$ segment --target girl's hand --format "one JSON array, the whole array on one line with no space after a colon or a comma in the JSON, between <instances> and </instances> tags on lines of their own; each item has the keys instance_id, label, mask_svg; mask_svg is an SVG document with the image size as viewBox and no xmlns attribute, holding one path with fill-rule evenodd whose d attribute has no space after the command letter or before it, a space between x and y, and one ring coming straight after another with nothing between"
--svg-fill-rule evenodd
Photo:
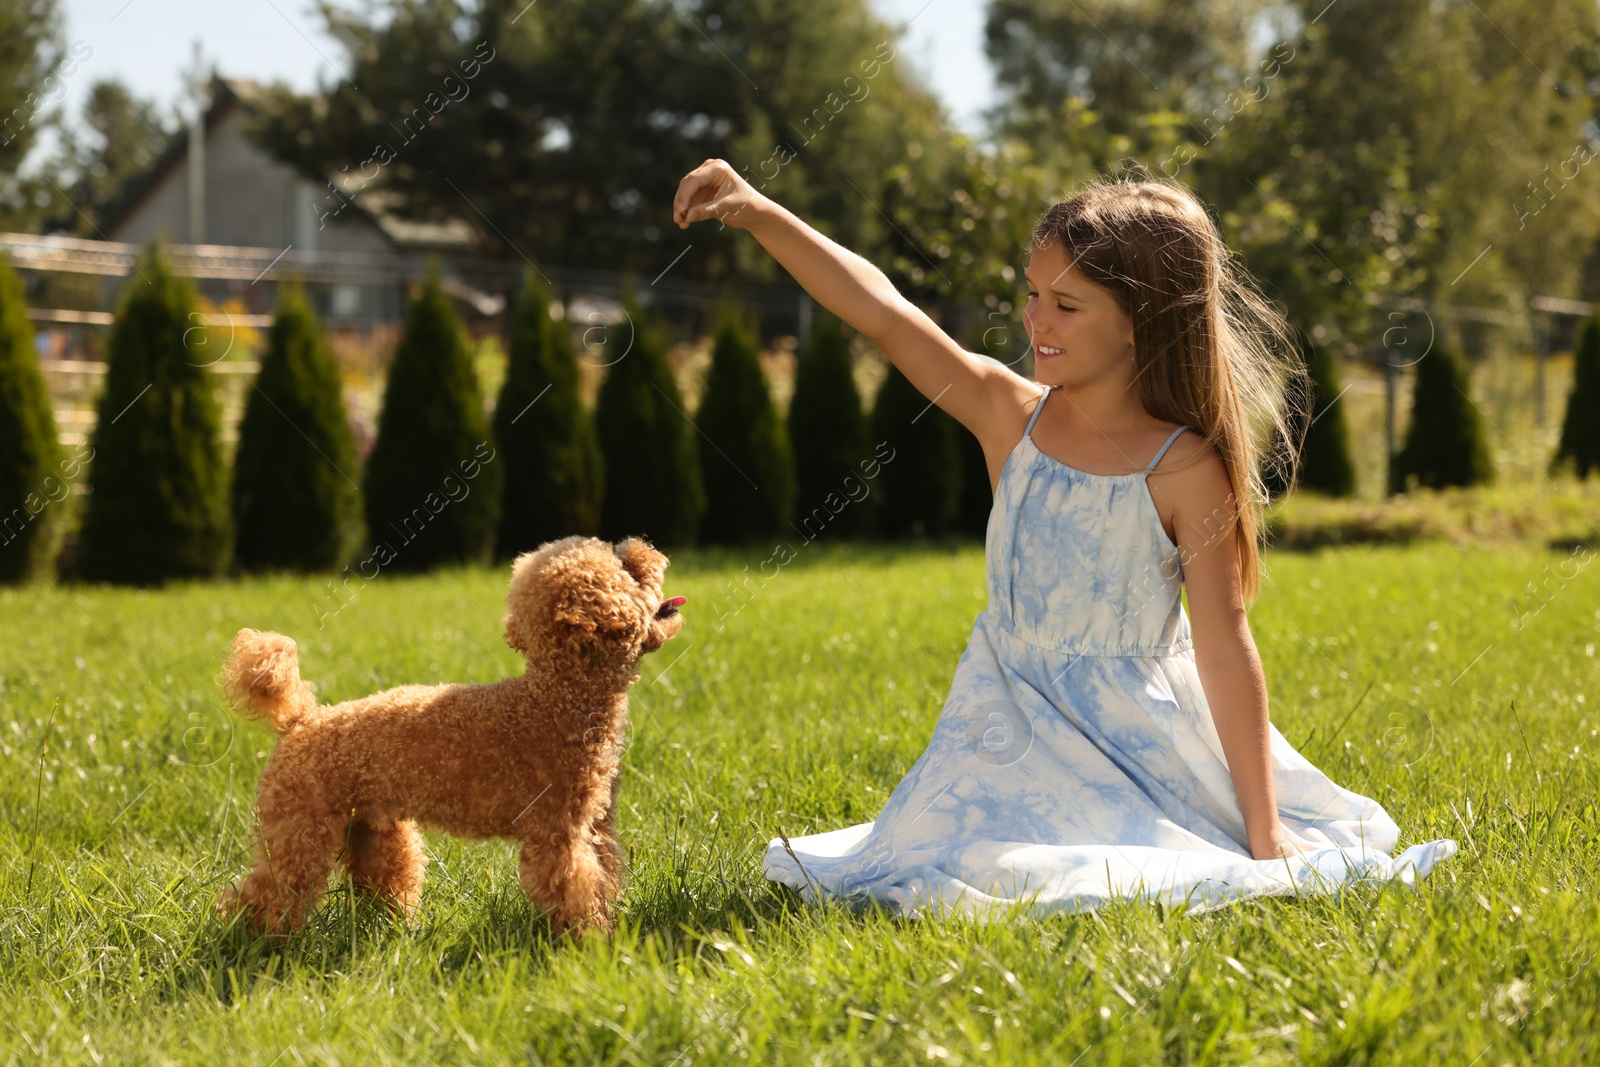
<instances>
[{"instance_id":1,"label":"girl's hand","mask_svg":"<svg viewBox=\"0 0 1600 1067\"><path fill-rule=\"evenodd\" d=\"M720 159L709 159L682 178L673 203L673 219L683 230L691 223L713 218L720 219L724 224L750 230L773 202L757 191L739 175L729 163Z\"/></svg>"}]
</instances>

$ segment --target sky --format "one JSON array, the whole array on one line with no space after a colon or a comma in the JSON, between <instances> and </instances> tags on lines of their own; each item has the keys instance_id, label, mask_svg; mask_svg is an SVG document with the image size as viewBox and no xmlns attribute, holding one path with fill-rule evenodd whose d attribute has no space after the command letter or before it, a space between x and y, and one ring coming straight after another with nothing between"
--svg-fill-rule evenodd
<instances>
[{"instance_id":1,"label":"sky","mask_svg":"<svg viewBox=\"0 0 1600 1067\"><path fill-rule=\"evenodd\" d=\"M342 75L340 48L319 29L321 24L307 0L63 0L67 41L84 45L93 52L68 81L62 104L69 116L75 116L95 79L119 77L139 94L169 105L183 93L197 39L208 60L222 75L264 81L281 79L303 91ZM994 100L993 78L981 46L984 0L868 0L881 18L910 25L897 51L896 63L906 60L944 101L958 128L976 133L979 113Z\"/></svg>"}]
</instances>

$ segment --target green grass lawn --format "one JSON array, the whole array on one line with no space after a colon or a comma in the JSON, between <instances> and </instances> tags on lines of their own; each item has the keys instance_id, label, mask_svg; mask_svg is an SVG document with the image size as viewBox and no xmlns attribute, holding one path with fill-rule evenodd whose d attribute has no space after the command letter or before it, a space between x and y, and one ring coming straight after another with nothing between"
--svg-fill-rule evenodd
<instances>
[{"instance_id":1,"label":"green grass lawn","mask_svg":"<svg viewBox=\"0 0 1600 1067\"><path fill-rule=\"evenodd\" d=\"M807 908L759 875L765 841L871 819L926 743L983 595L983 555L976 544L909 550L811 546L767 581L759 553L678 553L667 591L689 595L683 635L643 663L623 781L619 828L632 863L616 940L555 944L520 895L511 847L428 837L434 859L418 923L410 928L336 888L306 930L281 947L252 942L212 918L212 899L249 861L252 795L271 737L223 710L214 678L236 628L278 629L299 639L304 672L332 702L404 682L495 680L520 665L498 633L508 570L466 570L372 583L341 609L320 580L271 580L138 591L47 585L0 593L0 1055L4 1063L710 1063L727 1062L1272 1063L1590 1063L1600 1061L1600 909L1597 905L1596 747L1600 745L1600 574L1587 553L1433 545L1268 555L1269 578L1251 616L1280 730L1338 782L1382 801L1410 842L1452 836L1461 849L1418 886L1358 885L1338 897L1253 900L1199 915L1122 902L1093 913L986 925L891 919Z\"/></svg>"}]
</instances>

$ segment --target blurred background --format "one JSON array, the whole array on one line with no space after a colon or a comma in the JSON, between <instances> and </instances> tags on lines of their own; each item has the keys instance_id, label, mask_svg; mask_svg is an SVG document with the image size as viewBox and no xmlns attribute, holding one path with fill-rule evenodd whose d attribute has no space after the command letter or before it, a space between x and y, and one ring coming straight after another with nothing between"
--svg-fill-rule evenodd
<instances>
[{"instance_id":1,"label":"blurred background","mask_svg":"<svg viewBox=\"0 0 1600 1067\"><path fill-rule=\"evenodd\" d=\"M1045 207L1097 173L1157 176L1188 183L1207 202L1230 245L1299 329L1317 386L1314 421L1273 449L1302 458L1298 484L1275 483L1272 542L1289 548L1356 540L1526 541L1566 548L1593 540L1600 493L1600 186L1591 163L1600 146L1600 13L1578 0L1215 2L1164 0L519 0L304 3L299 0L17 0L0 13L0 246L16 279L0 374L39 383L10 389L11 458L0 481L11 573L119 577L127 568L80 538L92 496L121 500L121 532L160 483L164 513L194 515L205 530L151 527L148 537L204 546L151 577L257 568L336 569L371 552L389 516L404 516L483 439L501 456L492 506L415 565L505 555L562 532L648 532L666 544L751 544L817 536L982 537L990 496L971 436L907 388L868 341L828 318L742 230L673 226L670 202L681 176L709 156L728 159L758 188L872 262L968 348L1030 372L1021 314L1028 235ZM273 529L317 551L246 549L261 501L303 492L310 530ZM861 507L834 506L879 441L903 444ZM103 457L108 446L145 456L124 485ZM156 478L157 455L182 455L183 478ZM185 395L197 424L162 436Z\"/></svg>"}]
</instances>

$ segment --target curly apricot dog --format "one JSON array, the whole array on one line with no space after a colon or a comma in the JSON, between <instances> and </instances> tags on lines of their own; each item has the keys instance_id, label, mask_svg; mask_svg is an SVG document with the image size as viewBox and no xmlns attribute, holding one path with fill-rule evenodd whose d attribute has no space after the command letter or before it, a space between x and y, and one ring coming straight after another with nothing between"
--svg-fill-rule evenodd
<instances>
[{"instance_id":1,"label":"curly apricot dog","mask_svg":"<svg viewBox=\"0 0 1600 1067\"><path fill-rule=\"evenodd\" d=\"M521 842L520 884L535 908L548 914L557 931L609 931L624 860L614 830L617 779L631 685L641 656L678 634L684 597L662 598L667 558L639 537L614 546L593 538L567 537L516 557L507 598L505 640L528 661L523 675L490 684L406 685L335 705L319 706L311 683L300 680L296 644L286 636L243 628L236 636L222 681L236 710L268 722L280 735L258 786L256 868L218 902L223 917L244 910L254 928L281 934L299 928L341 860L355 888L378 896L409 916L417 906L426 862L419 827L437 828L467 838L508 838Z\"/></svg>"}]
</instances>

